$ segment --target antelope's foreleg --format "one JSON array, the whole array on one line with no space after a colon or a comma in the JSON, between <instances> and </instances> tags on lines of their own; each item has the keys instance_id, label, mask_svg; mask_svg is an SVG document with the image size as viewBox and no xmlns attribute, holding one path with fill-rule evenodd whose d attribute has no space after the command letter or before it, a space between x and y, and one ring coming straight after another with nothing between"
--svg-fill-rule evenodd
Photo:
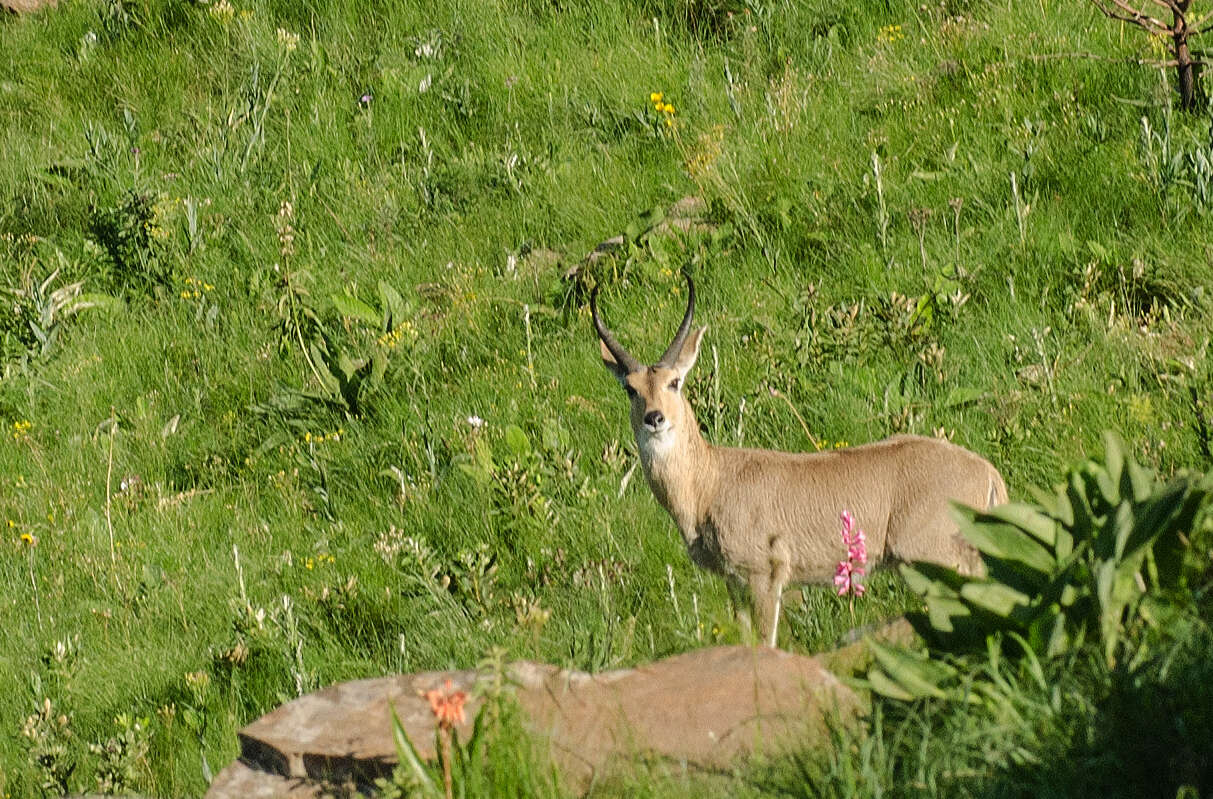
<instances>
[{"instance_id":1,"label":"antelope's foreleg","mask_svg":"<svg viewBox=\"0 0 1213 799\"><path fill-rule=\"evenodd\" d=\"M751 607L753 603L753 598L747 583L736 577L728 576L725 578L730 600L733 607L734 616L740 629L742 639L748 642L753 640L753 627L751 615Z\"/></svg>"}]
</instances>

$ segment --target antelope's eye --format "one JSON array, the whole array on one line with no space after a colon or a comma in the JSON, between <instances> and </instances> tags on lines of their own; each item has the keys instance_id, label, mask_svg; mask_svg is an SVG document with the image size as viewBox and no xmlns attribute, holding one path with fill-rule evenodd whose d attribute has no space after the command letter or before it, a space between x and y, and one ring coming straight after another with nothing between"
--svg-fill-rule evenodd
<instances>
[{"instance_id":1,"label":"antelope's eye","mask_svg":"<svg viewBox=\"0 0 1213 799\"><path fill-rule=\"evenodd\" d=\"M677 391L680 389L681 383L681 378L675 378L669 383L668 387L670 390Z\"/></svg>"}]
</instances>

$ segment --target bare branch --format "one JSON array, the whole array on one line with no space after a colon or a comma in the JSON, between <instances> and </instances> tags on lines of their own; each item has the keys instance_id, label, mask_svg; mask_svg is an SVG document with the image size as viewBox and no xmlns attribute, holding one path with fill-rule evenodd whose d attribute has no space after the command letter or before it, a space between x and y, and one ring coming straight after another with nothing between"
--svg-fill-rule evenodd
<instances>
[{"instance_id":1,"label":"bare branch","mask_svg":"<svg viewBox=\"0 0 1213 799\"><path fill-rule=\"evenodd\" d=\"M1122 21L1134 24L1152 33L1169 33L1170 27L1158 19L1146 15L1141 11L1131 6L1123 0L1111 0L1111 4L1106 0L1092 0L1093 4L1108 17Z\"/></svg>"},{"instance_id":2,"label":"bare branch","mask_svg":"<svg viewBox=\"0 0 1213 799\"><path fill-rule=\"evenodd\" d=\"M1171 2L1168 0L1151 0L1149 1L1160 7L1173 13L1180 14L1176 7L1175 3Z\"/></svg>"},{"instance_id":3,"label":"bare branch","mask_svg":"<svg viewBox=\"0 0 1213 799\"><path fill-rule=\"evenodd\" d=\"M1146 66L1158 68L1172 68L1178 66L1178 61L1174 59L1163 60L1157 59L1124 57L1119 58L1079 52L1072 52L1068 53L1030 54L1024 56L1028 61L1039 62L1066 59L1081 59ZM1199 58L1194 58L1189 62L1194 65L1205 66L1212 62L1206 61ZM1204 51L1194 51L1193 56L1202 56Z\"/></svg>"}]
</instances>

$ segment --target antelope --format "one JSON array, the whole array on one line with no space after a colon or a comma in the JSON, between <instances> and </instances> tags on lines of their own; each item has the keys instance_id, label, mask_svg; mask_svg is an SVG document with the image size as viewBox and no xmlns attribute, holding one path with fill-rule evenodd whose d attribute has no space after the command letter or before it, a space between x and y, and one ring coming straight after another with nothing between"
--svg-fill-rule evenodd
<instances>
[{"instance_id":1,"label":"antelope","mask_svg":"<svg viewBox=\"0 0 1213 799\"><path fill-rule=\"evenodd\" d=\"M740 624L748 635L755 621L760 641L775 647L783 590L791 584L831 583L838 562L846 557L838 525L841 510L848 510L866 531L869 562L927 560L970 574L983 572L979 552L964 540L950 514L950 501L984 509L1007 502L1006 485L995 467L979 455L944 440L910 435L898 435L861 446L807 453L716 446L703 439L692 407L683 393L685 378L697 360L706 326L691 330L695 300L694 282L687 276L688 302L680 327L662 356L652 365L642 364L620 344L598 315L596 288L590 299L592 320L598 336L603 362L630 398L630 420L644 474L655 498L674 520L694 564L724 577Z\"/></svg>"}]
</instances>

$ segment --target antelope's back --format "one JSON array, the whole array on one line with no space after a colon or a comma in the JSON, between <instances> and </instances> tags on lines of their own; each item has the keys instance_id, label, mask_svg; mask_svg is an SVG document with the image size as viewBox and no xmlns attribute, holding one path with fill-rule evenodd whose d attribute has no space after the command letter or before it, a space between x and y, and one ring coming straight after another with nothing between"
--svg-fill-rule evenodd
<instances>
[{"instance_id":1,"label":"antelope's back","mask_svg":"<svg viewBox=\"0 0 1213 799\"><path fill-rule=\"evenodd\" d=\"M997 469L985 458L963 447L941 439L904 435L887 439L897 449L899 503L938 508L940 513L946 514L949 500L981 509L1006 502L1006 487Z\"/></svg>"}]
</instances>

